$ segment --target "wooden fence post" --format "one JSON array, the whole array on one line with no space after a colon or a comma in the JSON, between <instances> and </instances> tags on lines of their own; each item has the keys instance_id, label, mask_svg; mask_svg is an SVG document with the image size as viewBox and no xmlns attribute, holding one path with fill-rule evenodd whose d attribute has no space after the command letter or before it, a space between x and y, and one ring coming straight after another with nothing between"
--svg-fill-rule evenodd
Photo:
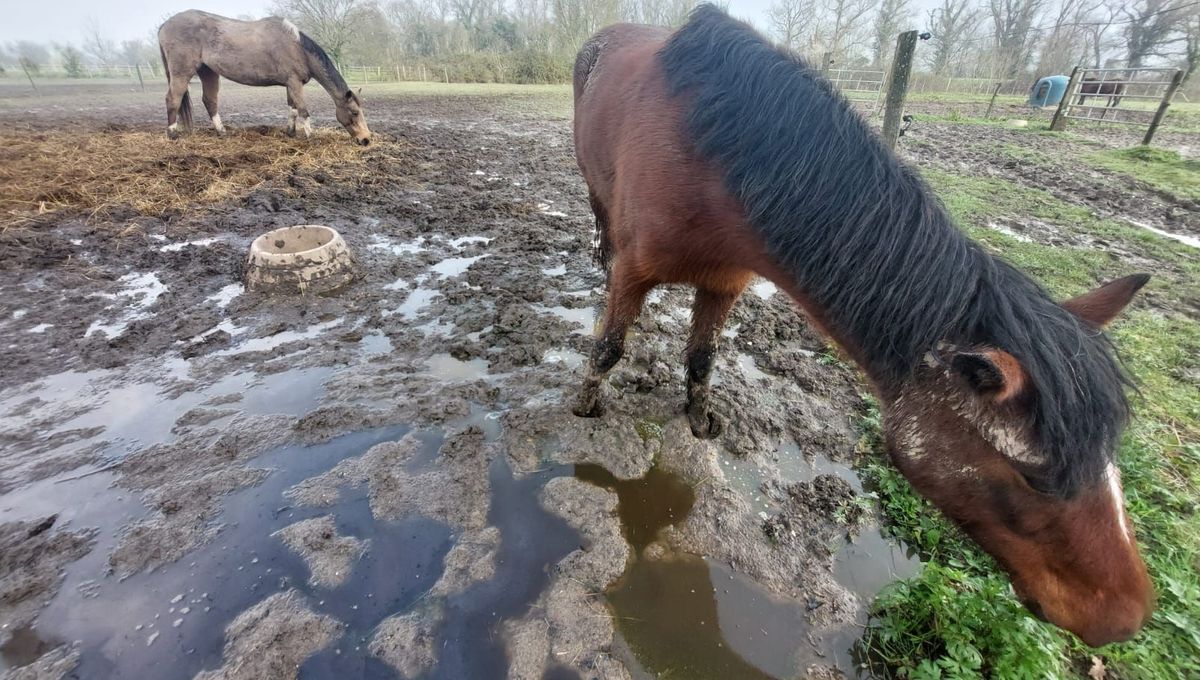
<instances>
[{"instance_id":1,"label":"wooden fence post","mask_svg":"<svg viewBox=\"0 0 1200 680\"><path fill-rule=\"evenodd\" d=\"M996 85L991 97L989 104L984 117L985 119L989 119L993 109L995 101L997 97L999 91L1003 83L999 82Z\"/></svg>"},{"instance_id":2,"label":"wooden fence post","mask_svg":"<svg viewBox=\"0 0 1200 680\"><path fill-rule=\"evenodd\" d=\"M1173 99L1182 82L1183 76L1183 70L1176 70L1142 141L1142 145L1149 146Z\"/></svg>"},{"instance_id":3,"label":"wooden fence post","mask_svg":"<svg viewBox=\"0 0 1200 680\"><path fill-rule=\"evenodd\" d=\"M900 127L916 43L918 38L918 31L914 30L899 34L890 77L888 91L885 102L885 113L883 125L884 142L893 150L898 140Z\"/></svg>"},{"instance_id":4,"label":"wooden fence post","mask_svg":"<svg viewBox=\"0 0 1200 680\"><path fill-rule=\"evenodd\" d=\"M1050 126L1050 130L1055 131L1062 131L1066 129L1067 120L1066 115L1071 100L1074 96L1074 92L1081 74L1081 66L1076 66L1072 71L1066 90L1058 105Z\"/></svg>"},{"instance_id":5,"label":"wooden fence post","mask_svg":"<svg viewBox=\"0 0 1200 680\"><path fill-rule=\"evenodd\" d=\"M833 56L831 52L823 52L821 64L819 69L822 76L828 78L828 73L830 65L831 65Z\"/></svg>"},{"instance_id":6,"label":"wooden fence post","mask_svg":"<svg viewBox=\"0 0 1200 680\"><path fill-rule=\"evenodd\" d=\"M21 66L31 85L35 94L40 94L35 83L33 78L28 69L24 57L19 60Z\"/></svg>"}]
</instances>

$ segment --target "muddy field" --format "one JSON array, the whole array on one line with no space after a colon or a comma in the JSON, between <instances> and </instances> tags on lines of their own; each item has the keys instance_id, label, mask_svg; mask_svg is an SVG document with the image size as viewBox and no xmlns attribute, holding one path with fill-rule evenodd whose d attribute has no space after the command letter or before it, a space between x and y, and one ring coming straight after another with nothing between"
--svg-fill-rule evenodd
<instances>
[{"instance_id":1,"label":"muddy field","mask_svg":"<svg viewBox=\"0 0 1200 680\"><path fill-rule=\"evenodd\" d=\"M654 292L607 387L605 417L585 420L569 414L603 296L603 276L591 260L592 221L572 154L567 90L527 94L417 92L368 98L368 117L381 142L360 153L366 171L349 180L317 168L270 178L245 195L155 217L118 207L95 215L69 209L29 216L0 236L0 610L0 667L12 678L115 677L770 678L855 676L852 651L872 596L892 579L916 573L921 563L882 535L869 495L854 473L863 387L770 283L753 285L733 311L716 371L714 398L729 427L715 442L694 440L681 413L690 291L674 287ZM1089 195L1097 212L1187 238L1200 234L1195 206L1099 171L1051 173L987 151L1003 143L1059 145L1065 158L1089 144L1124 146L1123 132L1086 138L1032 137L1001 128L929 122L909 131L905 152L921 167L1004 177L1076 202ZM343 292L329 297L265 297L243 291L240 274L251 239L270 228L313 222L338 229L358 257L363 277ZM158 129L162 96L97 88L0 99L0 122L9 134L113 133ZM227 88L222 113L227 125L246 130L283 121L282 92ZM994 228L1050 243L1035 221L1008 221ZM324 100L313 111L320 126L333 124Z\"/></svg>"}]
</instances>

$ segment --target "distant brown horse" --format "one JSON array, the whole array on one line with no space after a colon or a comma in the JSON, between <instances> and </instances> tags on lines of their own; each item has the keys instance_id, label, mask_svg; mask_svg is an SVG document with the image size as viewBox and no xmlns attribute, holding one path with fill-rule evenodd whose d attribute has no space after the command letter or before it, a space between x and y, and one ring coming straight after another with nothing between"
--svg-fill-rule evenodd
<instances>
[{"instance_id":1,"label":"distant brown horse","mask_svg":"<svg viewBox=\"0 0 1200 680\"><path fill-rule=\"evenodd\" d=\"M350 89L324 50L289 21L276 17L253 21L242 21L196 10L187 10L171 17L158 29L160 51L168 79L167 107L168 135L173 138L182 130L191 130L191 106L188 85L192 77L198 75L203 86L203 101L217 132L224 132L218 109L219 79L223 76L241 84L255 86L285 85L290 111L288 133L295 136L298 126L306 137L311 134L311 123L303 92L304 84L315 78L334 100L336 117L358 144L367 145L371 139L360 95Z\"/></svg>"},{"instance_id":2,"label":"distant brown horse","mask_svg":"<svg viewBox=\"0 0 1200 680\"><path fill-rule=\"evenodd\" d=\"M1152 609L1153 593L1125 509L1113 453L1129 414L1122 370L1101 327L1118 315L1149 276L1123 278L1059 305L1041 287L964 236L919 176L895 158L842 96L804 62L712 6L701 6L678 31L622 24L602 30L582 47L574 71L576 150L600 233L601 257L610 269L607 309L575 413L597 416L603 378L622 356L626 333L652 287L683 282L697 287L687 351L687 418L696 437L719 436L722 423L710 408L709 380L721 327L730 309L756 273L774 282L863 368L882 404L890 452L901 473L1002 564L1027 608L1094 645L1126 639L1140 629Z\"/></svg>"},{"instance_id":3,"label":"distant brown horse","mask_svg":"<svg viewBox=\"0 0 1200 680\"><path fill-rule=\"evenodd\" d=\"M1126 81L1106 81L1102 82L1093 76L1087 76L1081 81L1080 86L1079 105L1084 105L1089 95L1107 97L1106 108L1114 108L1119 105L1126 88Z\"/></svg>"}]
</instances>

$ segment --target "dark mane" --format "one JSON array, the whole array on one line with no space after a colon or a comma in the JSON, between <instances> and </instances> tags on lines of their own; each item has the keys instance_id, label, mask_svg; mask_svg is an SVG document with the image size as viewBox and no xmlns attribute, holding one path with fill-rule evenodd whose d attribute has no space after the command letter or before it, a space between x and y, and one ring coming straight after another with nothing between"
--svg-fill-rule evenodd
<instances>
[{"instance_id":1,"label":"dark mane","mask_svg":"<svg viewBox=\"0 0 1200 680\"><path fill-rule=\"evenodd\" d=\"M349 87L333 62L323 49L305 33L300 32L300 43L305 52L313 56L326 75L341 94L349 91Z\"/></svg>"},{"instance_id":2,"label":"dark mane","mask_svg":"<svg viewBox=\"0 0 1200 680\"><path fill-rule=\"evenodd\" d=\"M727 189L739 199L776 260L794 274L800 287L828 314L828 321L860 349L871 373L885 391L905 380L942 341L961 346L986 345L1002 348L1018 358L1031 379L1035 394L1032 421L1048 463L1033 475L1041 489L1067 497L1102 480L1130 411L1124 392L1128 383L1109 340L1054 302L1038 284L973 243L954 224L926 184L888 150L846 100L800 58L774 46L753 29L710 5L701 5L658 54L673 96L686 95L689 133L699 153L723 169Z\"/></svg>"}]
</instances>

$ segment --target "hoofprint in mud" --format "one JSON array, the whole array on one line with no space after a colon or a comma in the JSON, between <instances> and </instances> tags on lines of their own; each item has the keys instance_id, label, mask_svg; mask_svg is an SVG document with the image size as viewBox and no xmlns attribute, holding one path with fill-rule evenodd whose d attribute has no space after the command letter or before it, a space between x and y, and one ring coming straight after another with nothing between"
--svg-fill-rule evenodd
<instances>
[{"instance_id":1,"label":"hoofprint in mud","mask_svg":"<svg viewBox=\"0 0 1200 680\"><path fill-rule=\"evenodd\" d=\"M653 294L608 385L606 417L584 421L569 414L602 295L602 276L590 261L591 221L571 153L569 123L502 113L480 116L478 100L439 99L373 103L375 126L393 138L365 153L373 179L339 185L299 172L240 199L176 217L46 215L35 228L6 236L14 254L2 262L0 334L7 355L0 378L0 640L10 674L26 677L116 677L127 671L163 677L250 677L261 671L321 675L337 668L414 676L480 669L535 679L548 671L609 678L653 674L667 640L652 626L631 626L616 606L658 574L696 586L649 606L714 614L685 633L728 651L702 659L716 669L741 662L774 676L850 667L847 651L874 588L916 567L854 516L861 490L850 469L858 436L852 418L861 402L856 380L769 285L758 286L735 307L719 355L713 395L729 426L719 440L697 442L680 414L689 290L669 289ZM269 228L308 223L332 225L359 256L364 278L336 297L270 297L244 292L238 277L251 239ZM692 490L691 511L679 511L643 548L633 549L619 487L575 479L573 464L597 464L619 481L665 472ZM263 639L287 641L264 656ZM748 624L772 626L759 636Z\"/></svg>"}]
</instances>

